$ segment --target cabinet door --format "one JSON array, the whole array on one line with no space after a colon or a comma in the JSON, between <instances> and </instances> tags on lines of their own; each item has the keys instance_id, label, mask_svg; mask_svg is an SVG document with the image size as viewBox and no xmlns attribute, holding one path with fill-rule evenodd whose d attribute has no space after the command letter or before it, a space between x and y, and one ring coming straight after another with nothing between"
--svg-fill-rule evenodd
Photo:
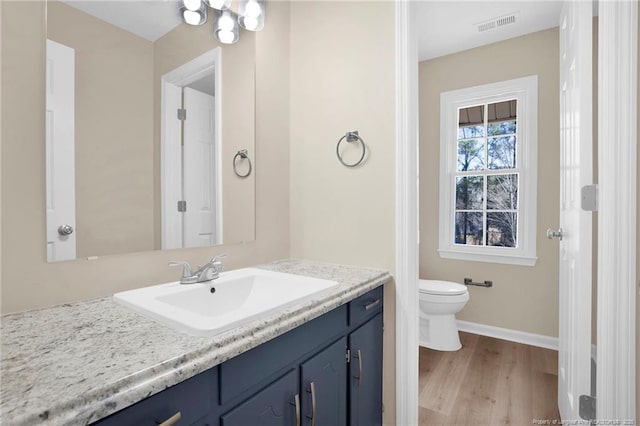
<instances>
[{"instance_id":1,"label":"cabinet door","mask_svg":"<svg viewBox=\"0 0 640 426\"><path fill-rule=\"evenodd\" d=\"M350 412L350 426L373 426L382 424L382 353L383 347L382 314L378 314L349 335L349 345L351 357L349 366Z\"/></svg>"},{"instance_id":2,"label":"cabinet door","mask_svg":"<svg viewBox=\"0 0 640 426\"><path fill-rule=\"evenodd\" d=\"M298 386L297 373L294 369L267 387L245 402L221 417L221 426L246 426L250 425L261 426L293 426L297 424L296 420L301 405L296 406L296 398Z\"/></svg>"},{"instance_id":3,"label":"cabinet door","mask_svg":"<svg viewBox=\"0 0 640 426\"><path fill-rule=\"evenodd\" d=\"M347 375L346 352L346 338L343 337L301 365L302 405L302 424L317 426L345 426L347 421L347 412L346 387Z\"/></svg>"}]
</instances>

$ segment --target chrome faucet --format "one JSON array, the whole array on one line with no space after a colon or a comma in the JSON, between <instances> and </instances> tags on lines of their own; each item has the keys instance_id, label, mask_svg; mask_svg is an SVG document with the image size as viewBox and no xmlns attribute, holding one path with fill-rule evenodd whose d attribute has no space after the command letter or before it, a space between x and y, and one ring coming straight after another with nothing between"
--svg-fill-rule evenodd
<instances>
[{"instance_id":1,"label":"chrome faucet","mask_svg":"<svg viewBox=\"0 0 640 426\"><path fill-rule=\"evenodd\" d=\"M213 258L206 264L194 271L192 269L188 262L184 261L169 262L169 266L183 266L182 276L180 282L182 284L190 284L207 282L219 278L219 274L223 269L223 265L219 258L225 257L225 255L220 255Z\"/></svg>"}]
</instances>

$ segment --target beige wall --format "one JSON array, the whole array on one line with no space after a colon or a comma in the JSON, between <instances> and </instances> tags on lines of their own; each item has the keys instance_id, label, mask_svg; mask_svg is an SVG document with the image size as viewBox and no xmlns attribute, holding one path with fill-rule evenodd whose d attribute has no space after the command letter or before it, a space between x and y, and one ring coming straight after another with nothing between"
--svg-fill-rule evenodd
<instances>
[{"instance_id":1,"label":"beige wall","mask_svg":"<svg viewBox=\"0 0 640 426\"><path fill-rule=\"evenodd\" d=\"M462 320L550 336L557 336L558 320L558 243L544 238L544 230L550 227L557 227L559 222L559 160L558 29L552 29L422 62L419 69L420 151L420 277L461 282L467 276L477 281L492 280L495 285L491 288L469 287L470 301L457 317ZM537 264L531 267L441 259L437 253L439 225L438 226L440 97L441 92L522 77L538 74L538 151Z\"/></svg>"},{"instance_id":2,"label":"beige wall","mask_svg":"<svg viewBox=\"0 0 640 426\"><path fill-rule=\"evenodd\" d=\"M346 2L314 1L292 3L291 11L291 255L297 257L384 268L393 271L394 267L395 146L394 7L392 2ZM393 424L395 416L395 351L393 285L386 287L385 301L384 384L385 424ZM362 166L350 169L341 165L335 155L337 140L350 130L358 130L369 148L369 156Z\"/></svg>"},{"instance_id":3,"label":"beige wall","mask_svg":"<svg viewBox=\"0 0 640 426\"><path fill-rule=\"evenodd\" d=\"M152 250L154 245L153 202L153 84L149 78L153 69L153 43L58 1L50 1L48 5L47 38L75 49L75 95L76 203L77 257Z\"/></svg>"},{"instance_id":4,"label":"beige wall","mask_svg":"<svg viewBox=\"0 0 640 426\"><path fill-rule=\"evenodd\" d=\"M255 152L255 87L254 64L256 44L255 39L256 33L245 31L238 42L232 45L221 45L212 37L210 25L195 27L183 23L154 43L154 85L156 89L155 104L155 165L156 223L160 225L160 196L161 186L160 155L161 151L160 118L161 105L160 94L160 77L211 49L222 46L222 124L223 242L242 242L253 241L255 237L255 172L243 180L233 173L232 160L236 152L241 149L248 149L251 160L258 168ZM156 247L161 248L160 226L156 226Z\"/></svg>"},{"instance_id":5,"label":"beige wall","mask_svg":"<svg viewBox=\"0 0 640 426\"><path fill-rule=\"evenodd\" d=\"M44 4L40 2L0 2L2 10L2 123L2 219L2 313L12 312L108 295L118 291L174 280L180 272L167 267L167 261L179 259L201 264L213 255L227 252L225 264L232 269L289 256L289 170L281 164L288 164L289 139L288 135L289 111L288 83L289 67L289 11L287 3L271 3L269 13L270 25L256 35L256 158L260 158L260 168L256 167L256 241L251 243L196 249L147 252L116 256L106 256L94 261L80 260L50 264L46 262L45 242L44 114ZM28 15L27 21L16 17Z\"/></svg>"}]
</instances>

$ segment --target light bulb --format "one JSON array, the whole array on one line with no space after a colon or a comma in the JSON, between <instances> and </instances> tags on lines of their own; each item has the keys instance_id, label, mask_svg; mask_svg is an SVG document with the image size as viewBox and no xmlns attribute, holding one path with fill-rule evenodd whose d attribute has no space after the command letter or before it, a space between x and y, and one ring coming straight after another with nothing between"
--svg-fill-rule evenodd
<instances>
[{"instance_id":1,"label":"light bulb","mask_svg":"<svg viewBox=\"0 0 640 426\"><path fill-rule=\"evenodd\" d=\"M224 10L229 9L229 8L231 4L231 0L208 0L208 3L211 8L218 10Z\"/></svg>"},{"instance_id":2,"label":"light bulb","mask_svg":"<svg viewBox=\"0 0 640 426\"><path fill-rule=\"evenodd\" d=\"M190 25L198 26L204 24L207 20L206 8L196 11L192 11L182 8L182 14L184 22Z\"/></svg>"},{"instance_id":3,"label":"light bulb","mask_svg":"<svg viewBox=\"0 0 640 426\"><path fill-rule=\"evenodd\" d=\"M233 30L234 24L232 17L228 14L227 13L223 13L219 18L218 23L218 27L220 31L227 31L229 32Z\"/></svg>"},{"instance_id":4,"label":"light bulb","mask_svg":"<svg viewBox=\"0 0 640 426\"><path fill-rule=\"evenodd\" d=\"M245 16L243 22L245 30L246 29L251 31L255 31L258 27L260 22L256 17L249 16Z\"/></svg>"},{"instance_id":5,"label":"light bulb","mask_svg":"<svg viewBox=\"0 0 640 426\"><path fill-rule=\"evenodd\" d=\"M252 17L256 18L262 13L262 9L258 2L254 0L249 0L247 4L246 5L244 13L245 18L250 17Z\"/></svg>"},{"instance_id":6,"label":"light bulb","mask_svg":"<svg viewBox=\"0 0 640 426\"><path fill-rule=\"evenodd\" d=\"M233 32L231 31L220 30L217 34L219 39L221 43L228 44L230 44L234 42L235 36Z\"/></svg>"},{"instance_id":7,"label":"light bulb","mask_svg":"<svg viewBox=\"0 0 640 426\"><path fill-rule=\"evenodd\" d=\"M202 5L202 0L183 0L184 7L188 10L191 11L196 11L200 9Z\"/></svg>"}]
</instances>

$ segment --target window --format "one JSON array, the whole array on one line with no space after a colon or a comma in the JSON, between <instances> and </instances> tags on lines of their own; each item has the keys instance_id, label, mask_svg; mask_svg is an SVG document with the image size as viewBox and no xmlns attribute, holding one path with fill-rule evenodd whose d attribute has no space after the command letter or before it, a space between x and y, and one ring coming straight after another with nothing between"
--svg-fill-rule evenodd
<instances>
[{"instance_id":1,"label":"window","mask_svg":"<svg viewBox=\"0 0 640 426\"><path fill-rule=\"evenodd\" d=\"M524 78L442 93L441 98L440 226L439 251L441 257L446 258L534 266L536 258L537 88L537 75Z\"/></svg>"}]
</instances>

